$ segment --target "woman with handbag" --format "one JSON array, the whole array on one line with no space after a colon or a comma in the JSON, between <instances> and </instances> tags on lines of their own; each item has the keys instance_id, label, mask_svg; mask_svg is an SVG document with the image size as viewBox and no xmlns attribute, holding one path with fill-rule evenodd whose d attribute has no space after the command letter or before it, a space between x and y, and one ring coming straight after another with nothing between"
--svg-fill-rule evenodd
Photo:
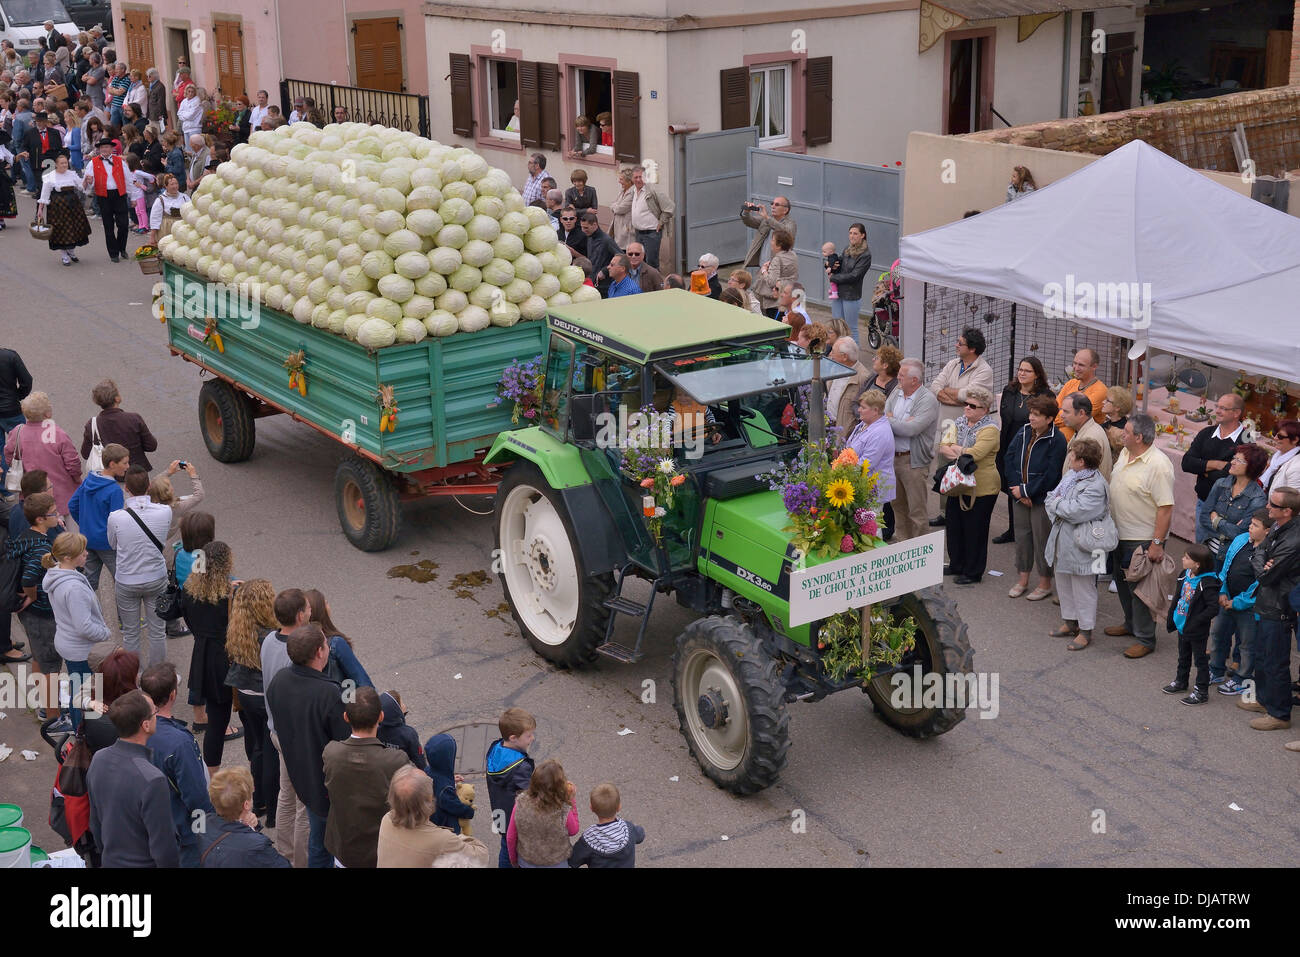
<instances>
[{"instance_id":1,"label":"woman with handbag","mask_svg":"<svg viewBox=\"0 0 1300 957\"><path fill-rule=\"evenodd\" d=\"M1118 544L1118 533L1110 514L1109 486L1099 471L1103 451L1095 440L1084 438L1069 443L1070 469L1045 499L1044 507L1052 523L1045 547L1045 559L1054 572L1057 593L1060 598L1063 624L1049 636L1071 638L1066 650L1077 651L1090 645L1095 624L1097 603L1097 574L1104 569L1106 555Z\"/></svg>"},{"instance_id":2,"label":"woman with handbag","mask_svg":"<svg viewBox=\"0 0 1300 957\"><path fill-rule=\"evenodd\" d=\"M205 763L213 774L220 767L232 709L233 693L225 681L231 664L225 649L227 637L233 564L233 555L228 545L220 541L212 541L203 550L204 559L201 569L196 565L179 594L180 609L194 637L188 682L191 689L201 691L208 718L202 749Z\"/></svg>"},{"instance_id":3,"label":"woman with handbag","mask_svg":"<svg viewBox=\"0 0 1300 957\"><path fill-rule=\"evenodd\" d=\"M977 584L986 569L991 515L1000 493L1000 481L995 463L999 439L999 425L990 411L992 394L979 385L967 388L964 415L956 420L956 442L939 445L936 452L952 463L944 484L954 468L962 472L957 461L969 455L974 467L961 483L953 485L944 493L948 555L950 562L945 572L955 576L954 584Z\"/></svg>"},{"instance_id":4,"label":"woman with handbag","mask_svg":"<svg viewBox=\"0 0 1300 957\"><path fill-rule=\"evenodd\" d=\"M37 222L48 223L49 229L47 240L50 250L61 252L63 265L67 266L79 261L74 249L88 244L91 231L84 209L84 190L81 177L71 171L69 155L61 152L55 159L54 172L44 175L37 213Z\"/></svg>"},{"instance_id":5,"label":"woman with handbag","mask_svg":"<svg viewBox=\"0 0 1300 957\"><path fill-rule=\"evenodd\" d=\"M52 404L48 395L37 390L29 394L20 404L26 422L10 431L4 449L5 460L9 462L20 460L23 472L42 470L47 473L61 518L65 521L69 513L69 501L82 481L82 464L75 444L68 434L52 420Z\"/></svg>"},{"instance_id":6,"label":"woman with handbag","mask_svg":"<svg viewBox=\"0 0 1300 957\"><path fill-rule=\"evenodd\" d=\"M1052 572L1044 551L1051 524L1043 505L1046 496L1060 481L1064 468L1067 443L1064 435L1055 428L1054 420L1059 410L1056 400L1050 395L1037 395L1028 400L1028 421L1010 442L1004 459L1005 483L1014 502L1013 520L1016 540L1016 566L1020 579L1009 591L1009 597L1017 598L1028 590L1030 572L1037 568L1039 584L1026 598L1030 601L1042 600L1052 595Z\"/></svg>"},{"instance_id":7,"label":"woman with handbag","mask_svg":"<svg viewBox=\"0 0 1300 957\"><path fill-rule=\"evenodd\" d=\"M1206 499L1203 522L1197 529L1198 540L1209 548L1217 563L1222 560L1229 544L1238 536L1248 532L1252 514L1267 504L1267 494L1258 480L1269 464L1269 454L1257 444L1238 444L1229 463L1229 474L1214 483Z\"/></svg>"}]
</instances>

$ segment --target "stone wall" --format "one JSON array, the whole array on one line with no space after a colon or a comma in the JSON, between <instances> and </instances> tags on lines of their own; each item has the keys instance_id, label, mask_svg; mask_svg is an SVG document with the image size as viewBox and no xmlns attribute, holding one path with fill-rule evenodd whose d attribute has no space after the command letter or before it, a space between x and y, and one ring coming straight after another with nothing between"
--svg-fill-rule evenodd
<instances>
[{"instance_id":1,"label":"stone wall","mask_svg":"<svg viewBox=\"0 0 1300 957\"><path fill-rule=\"evenodd\" d=\"M978 141L1104 155L1138 138L1198 170L1238 171L1230 139L1236 124L1242 123L1257 175L1280 175L1300 168L1300 84L1261 90L1247 91L1208 99L1172 102L1117 112L973 133L964 138ZM1293 59L1293 75L1300 68Z\"/></svg>"}]
</instances>

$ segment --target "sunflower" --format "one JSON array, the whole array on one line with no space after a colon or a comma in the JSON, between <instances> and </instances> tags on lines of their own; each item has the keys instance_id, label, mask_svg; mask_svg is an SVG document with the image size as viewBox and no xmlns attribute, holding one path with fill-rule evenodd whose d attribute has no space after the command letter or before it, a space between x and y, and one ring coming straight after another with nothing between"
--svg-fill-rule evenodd
<instances>
[{"instance_id":1,"label":"sunflower","mask_svg":"<svg viewBox=\"0 0 1300 957\"><path fill-rule=\"evenodd\" d=\"M841 479L833 482L825 488L825 493L830 504L837 507L850 505L854 500L854 488L848 481Z\"/></svg>"}]
</instances>

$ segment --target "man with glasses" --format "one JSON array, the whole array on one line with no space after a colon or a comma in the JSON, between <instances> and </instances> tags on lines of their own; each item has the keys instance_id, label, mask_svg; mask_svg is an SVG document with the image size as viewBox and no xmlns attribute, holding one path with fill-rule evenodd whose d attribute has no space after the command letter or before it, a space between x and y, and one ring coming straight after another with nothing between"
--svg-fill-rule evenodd
<instances>
[{"instance_id":1,"label":"man with glasses","mask_svg":"<svg viewBox=\"0 0 1300 957\"><path fill-rule=\"evenodd\" d=\"M629 276L638 283L641 292L649 292L663 289L663 277L660 271L646 262L644 246L639 242L632 242L627 246L626 255L630 265Z\"/></svg>"},{"instance_id":2,"label":"man with glasses","mask_svg":"<svg viewBox=\"0 0 1300 957\"><path fill-rule=\"evenodd\" d=\"M791 207L788 198L780 195L773 200L770 213L765 205L758 203L744 203L740 215L745 225L758 231L744 260L744 267L749 268L757 266L764 255L770 235L773 231L780 229L790 234L792 240L796 238L797 224L790 215Z\"/></svg>"},{"instance_id":3,"label":"man with glasses","mask_svg":"<svg viewBox=\"0 0 1300 957\"><path fill-rule=\"evenodd\" d=\"M166 776L153 764L147 742L157 727L157 713L145 692L136 689L119 696L109 707L107 717L118 733L117 743L94 753L87 776L90 808L89 827L105 868L175 868L180 866L180 855L170 806L170 788Z\"/></svg>"},{"instance_id":4,"label":"man with glasses","mask_svg":"<svg viewBox=\"0 0 1300 957\"><path fill-rule=\"evenodd\" d=\"M1210 524L1206 503L1215 482L1229 474L1229 467L1243 431L1244 399L1232 392L1219 396L1214 409L1215 424L1207 426L1198 432L1182 460L1181 467L1183 471L1196 476L1196 542L1202 542L1215 536Z\"/></svg>"},{"instance_id":5,"label":"man with glasses","mask_svg":"<svg viewBox=\"0 0 1300 957\"><path fill-rule=\"evenodd\" d=\"M560 243L568 246L571 252L575 255L587 256L587 235L579 224L579 217L576 208L570 205L562 208L558 216L560 223L557 236Z\"/></svg>"},{"instance_id":6,"label":"man with glasses","mask_svg":"<svg viewBox=\"0 0 1300 957\"><path fill-rule=\"evenodd\" d=\"M521 192L525 204L529 205L541 199L543 194L542 182L546 178L545 169L547 160L544 154L534 153L528 158L527 165L529 176Z\"/></svg>"},{"instance_id":7,"label":"man with glasses","mask_svg":"<svg viewBox=\"0 0 1300 957\"><path fill-rule=\"evenodd\" d=\"M1252 556L1251 565L1258 581L1254 610L1258 620L1255 647L1256 701L1238 700L1238 707L1261 714L1249 723L1254 730L1277 730L1290 728L1293 702L1289 670L1291 635L1296 625L1296 612L1290 600L1291 593L1300 586L1300 523L1295 520L1300 510L1300 492L1292 487L1274 487L1269 494L1267 509L1274 524ZM1300 750L1300 741L1286 744L1288 750Z\"/></svg>"}]
</instances>

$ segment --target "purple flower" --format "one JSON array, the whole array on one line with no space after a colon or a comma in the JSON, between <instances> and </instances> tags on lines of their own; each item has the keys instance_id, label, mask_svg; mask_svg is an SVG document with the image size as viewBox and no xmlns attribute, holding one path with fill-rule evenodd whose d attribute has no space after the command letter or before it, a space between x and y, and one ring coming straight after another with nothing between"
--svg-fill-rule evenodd
<instances>
[{"instance_id":1,"label":"purple flower","mask_svg":"<svg viewBox=\"0 0 1300 957\"><path fill-rule=\"evenodd\" d=\"M861 526L865 524L871 516L867 509L859 508L853 513L853 520L855 524Z\"/></svg>"},{"instance_id":2,"label":"purple flower","mask_svg":"<svg viewBox=\"0 0 1300 957\"><path fill-rule=\"evenodd\" d=\"M812 491L806 483L801 482L786 486L783 495L783 502L789 514L804 514L816 505L817 498L816 493Z\"/></svg>"}]
</instances>

